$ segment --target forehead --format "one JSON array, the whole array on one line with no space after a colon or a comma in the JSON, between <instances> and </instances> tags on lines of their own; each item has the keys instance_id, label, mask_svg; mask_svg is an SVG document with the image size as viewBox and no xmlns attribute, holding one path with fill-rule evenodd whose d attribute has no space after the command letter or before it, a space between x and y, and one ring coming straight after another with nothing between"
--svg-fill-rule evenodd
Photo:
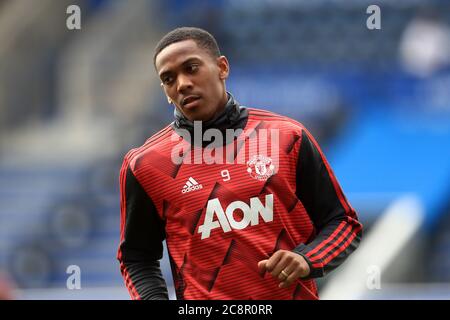
<instances>
[{"instance_id":1,"label":"forehead","mask_svg":"<svg viewBox=\"0 0 450 320\"><path fill-rule=\"evenodd\" d=\"M200 48L194 40L185 40L183 41L177 42L170 45L165 48L157 55L155 63L157 71L160 74L170 69L175 68L180 65L187 60L192 58L196 58L200 60L205 60L210 58L210 56L206 49Z\"/></svg>"}]
</instances>

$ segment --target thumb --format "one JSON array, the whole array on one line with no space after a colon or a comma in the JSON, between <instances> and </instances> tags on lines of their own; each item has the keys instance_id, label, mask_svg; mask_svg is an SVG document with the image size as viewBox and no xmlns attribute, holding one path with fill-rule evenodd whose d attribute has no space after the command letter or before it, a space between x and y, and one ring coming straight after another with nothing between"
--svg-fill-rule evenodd
<instances>
[{"instance_id":1,"label":"thumb","mask_svg":"<svg viewBox=\"0 0 450 320\"><path fill-rule=\"evenodd\" d=\"M264 272L266 269L266 265L268 261L267 259L263 260L262 260L258 262L258 268L260 272Z\"/></svg>"}]
</instances>

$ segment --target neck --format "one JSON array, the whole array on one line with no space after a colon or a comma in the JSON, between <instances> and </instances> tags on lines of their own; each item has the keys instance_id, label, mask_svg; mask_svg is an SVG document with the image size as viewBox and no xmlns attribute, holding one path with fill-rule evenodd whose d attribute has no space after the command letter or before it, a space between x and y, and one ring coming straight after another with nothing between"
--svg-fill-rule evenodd
<instances>
[{"instance_id":1,"label":"neck","mask_svg":"<svg viewBox=\"0 0 450 320\"><path fill-rule=\"evenodd\" d=\"M223 113L227 106L231 96L231 94L229 94L225 90L221 100L220 101L219 106L214 114L209 120L208 120L204 122L208 122L213 119L214 119L222 113Z\"/></svg>"},{"instance_id":2,"label":"neck","mask_svg":"<svg viewBox=\"0 0 450 320\"><path fill-rule=\"evenodd\" d=\"M219 112L210 120L201 122L201 136L202 138L205 131L212 128L217 129L221 132L223 136L226 136L226 129L244 129L248 119L248 110L244 107L240 107L237 101L235 101L232 95L227 92L226 95L227 99L221 111ZM186 119L176 108L174 114L176 119L172 125L175 131L179 133L182 137L186 129L189 133L191 138L191 143L195 143L196 139L194 139L195 132L194 127L194 122ZM203 148L211 142L205 141L201 138Z\"/></svg>"},{"instance_id":3,"label":"neck","mask_svg":"<svg viewBox=\"0 0 450 320\"><path fill-rule=\"evenodd\" d=\"M206 121L201 121L203 128L212 128L219 124L223 123L225 119L228 120L229 116L235 113L239 113L239 105L234 99L230 93L226 92L223 101L220 108L216 112L213 117ZM179 110L175 108L174 112L175 120L175 126L188 129L193 128L195 122L186 118Z\"/></svg>"}]
</instances>

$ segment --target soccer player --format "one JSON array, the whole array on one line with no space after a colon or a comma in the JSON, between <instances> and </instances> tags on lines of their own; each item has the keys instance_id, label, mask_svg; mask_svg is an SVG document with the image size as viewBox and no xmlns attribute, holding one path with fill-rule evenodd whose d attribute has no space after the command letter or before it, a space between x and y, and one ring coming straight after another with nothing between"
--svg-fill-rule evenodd
<instances>
[{"instance_id":1,"label":"soccer player","mask_svg":"<svg viewBox=\"0 0 450 320\"><path fill-rule=\"evenodd\" d=\"M229 74L229 64L212 35L203 29L183 27L175 29L164 36L157 45L154 56L154 65L169 103L173 104L175 120L149 139L140 147L132 150L125 156L120 175L121 199L121 226L120 243L117 257L125 283L133 299L168 299L167 287L161 273L159 261L162 257L164 239L167 244L177 298L182 299L319 299L315 279L325 275L340 265L357 247L361 239L362 227L354 210L346 199L320 147L303 125L289 118L266 111L241 106L227 90L225 82Z\"/></svg>"}]
</instances>

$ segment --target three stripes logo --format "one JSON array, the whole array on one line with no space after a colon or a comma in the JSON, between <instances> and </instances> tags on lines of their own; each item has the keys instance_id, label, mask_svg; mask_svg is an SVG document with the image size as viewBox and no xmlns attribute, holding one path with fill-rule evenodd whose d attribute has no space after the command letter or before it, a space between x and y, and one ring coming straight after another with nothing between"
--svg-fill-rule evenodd
<instances>
[{"instance_id":1,"label":"three stripes logo","mask_svg":"<svg viewBox=\"0 0 450 320\"><path fill-rule=\"evenodd\" d=\"M202 184L199 184L194 178L190 177L189 178L185 184L181 192L184 194L192 191L199 190L203 188Z\"/></svg>"}]
</instances>

